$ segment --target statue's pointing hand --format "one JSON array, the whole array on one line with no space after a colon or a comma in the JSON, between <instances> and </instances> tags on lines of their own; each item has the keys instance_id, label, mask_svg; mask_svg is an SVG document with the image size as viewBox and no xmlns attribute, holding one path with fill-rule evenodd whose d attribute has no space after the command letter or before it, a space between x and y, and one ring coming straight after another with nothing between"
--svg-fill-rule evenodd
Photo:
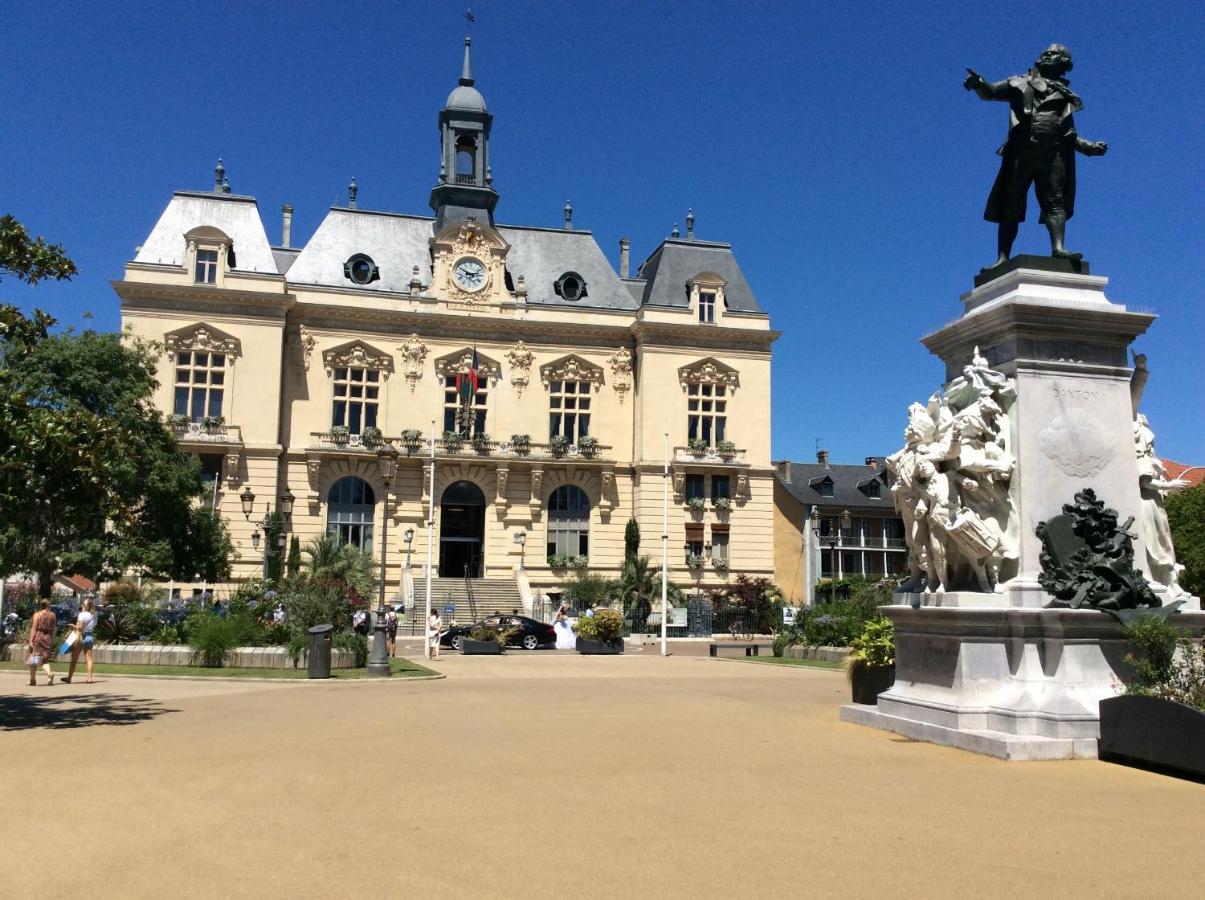
<instances>
[{"instance_id":1,"label":"statue's pointing hand","mask_svg":"<svg viewBox=\"0 0 1205 900\"><path fill-rule=\"evenodd\" d=\"M964 82L964 88L969 91L978 89L982 87L986 86L987 82L983 77L972 69L968 67L966 70L968 75Z\"/></svg>"},{"instance_id":2,"label":"statue's pointing hand","mask_svg":"<svg viewBox=\"0 0 1205 900\"><path fill-rule=\"evenodd\" d=\"M1090 156L1102 156L1106 154L1108 147L1107 143L1102 141L1096 141L1094 142L1086 142L1085 155Z\"/></svg>"}]
</instances>

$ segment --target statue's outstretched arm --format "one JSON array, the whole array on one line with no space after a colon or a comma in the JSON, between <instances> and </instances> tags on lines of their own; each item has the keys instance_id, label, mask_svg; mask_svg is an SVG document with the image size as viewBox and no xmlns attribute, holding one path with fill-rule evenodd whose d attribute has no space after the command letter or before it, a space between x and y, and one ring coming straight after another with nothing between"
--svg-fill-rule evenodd
<instances>
[{"instance_id":1,"label":"statue's outstretched arm","mask_svg":"<svg viewBox=\"0 0 1205 900\"><path fill-rule=\"evenodd\" d=\"M964 89L972 90L983 100L1006 100L1008 96L1008 79L993 83L987 81L980 74L967 67L968 76L964 81Z\"/></svg>"},{"instance_id":2,"label":"statue's outstretched arm","mask_svg":"<svg viewBox=\"0 0 1205 900\"><path fill-rule=\"evenodd\" d=\"M1084 155L1089 156L1099 156L1103 155L1107 152L1108 146L1106 142L1098 141L1088 141L1077 135L1076 137L1075 150Z\"/></svg>"}]
</instances>

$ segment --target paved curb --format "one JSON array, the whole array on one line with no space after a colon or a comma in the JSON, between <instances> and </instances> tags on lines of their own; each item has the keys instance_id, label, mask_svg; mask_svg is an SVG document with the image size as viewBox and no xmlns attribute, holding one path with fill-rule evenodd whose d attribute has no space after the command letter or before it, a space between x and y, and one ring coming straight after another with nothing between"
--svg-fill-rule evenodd
<instances>
[{"instance_id":1,"label":"paved curb","mask_svg":"<svg viewBox=\"0 0 1205 900\"><path fill-rule=\"evenodd\" d=\"M375 684L441 680L448 677L443 673L436 673L432 675L394 676L387 678L374 678L342 679L333 677L328 679L277 678L265 678L250 676L204 676L182 675L140 674L117 674L103 673L94 684L99 683L99 678L110 679L132 679L209 682L233 684L246 683L300 685L350 684L365 683ZM19 675L26 675L25 670L0 670L0 674ZM56 672L56 684L67 684L71 686L87 682L63 682ZM43 687L48 685L38 684Z\"/></svg>"}]
</instances>

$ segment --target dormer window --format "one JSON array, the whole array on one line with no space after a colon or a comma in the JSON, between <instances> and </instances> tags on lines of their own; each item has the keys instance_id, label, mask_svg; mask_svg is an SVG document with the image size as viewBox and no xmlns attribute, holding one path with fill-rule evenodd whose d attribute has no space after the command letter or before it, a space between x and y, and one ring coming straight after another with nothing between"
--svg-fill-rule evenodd
<instances>
[{"instance_id":1,"label":"dormer window","mask_svg":"<svg viewBox=\"0 0 1205 900\"><path fill-rule=\"evenodd\" d=\"M556 294L566 300L574 302L588 295L584 279L577 272L565 272L554 284L554 290Z\"/></svg>"},{"instance_id":2,"label":"dormer window","mask_svg":"<svg viewBox=\"0 0 1205 900\"><path fill-rule=\"evenodd\" d=\"M195 275L194 281L198 284L207 284L212 285L216 284L218 267L218 251L214 249L198 249L196 254Z\"/></svg>"},{"instance_id":3,"label":"dormer window","mask_svg":"<svg viewBox=\"0 0 1205 900\"><path fill-rule=\"evenodd\" d=\"M686 285L689 306L695 311L697 321L701 324L713 325L718 323L726 306L725 291L726 281L716 272L702 272L695 275Z\"/></svg>"},{"instance_id":4,"label":"dormer window","mask_svg":"<svg viewBox=\"0 0 1205 900\"><path fill-rule=\"evenodd\" d=\"M834 482L828 475L821 477L812 479L809 483L812 488L822 497L834 497Z\"/></svg>"},{"instance_id":5,"label":"dormer window","mask_svg":"<svg viewBox=\"0 0 1205 900\"><path fill-rule=\"evenodd\" d=\"M372 258L364 254L355 254L346 261L344 267L344 276L357 285L367 285L380 279L379 271Z\"/></svg>"},{"instance_id":6,"label":"dormer window","mask_svg":"<svg viewBox=\"0 0 1205 900\"><path fill-rule=\"evenodd\" d=\"M874 499L879 499L881 495L881 488L880 484L877 480L873 480L865 485L865 492L868 497Z\"/></svg>"},{"instance_id":7,"label":"dormer window","mask_svg":"<svg viewBox=\"0 0 1205 900\"><path fill-rule=\"evenodd\" d=\"M716 295L714 291L699 291L698 314L698 318L701 323L714 324L715 320L715 315Z\"/></svg>"}]
</instances>

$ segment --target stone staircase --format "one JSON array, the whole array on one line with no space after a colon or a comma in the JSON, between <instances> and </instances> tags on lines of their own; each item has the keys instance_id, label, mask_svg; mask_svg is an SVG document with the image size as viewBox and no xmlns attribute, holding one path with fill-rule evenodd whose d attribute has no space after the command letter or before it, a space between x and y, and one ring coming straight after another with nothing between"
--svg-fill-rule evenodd
<instances>
[{"instance_id":1,"label":"stone staircase","mask_svg":"<svg viewBox=\"0 0 1205 900\"><path fill-rule=\"evenodd\" d=\"M516 581L509 579L475 579L471 581L477 617L472 614L463 578L435 578L432 582L432 606L442 611L450 595L455 606L455 619L458 624L466 624L483 619L495 613L509 613L517 609L520 615L526 614ZM414 586L416 608L425 605L425 584L421 578L416 578Z\"/></svg>"}]
</instances>

